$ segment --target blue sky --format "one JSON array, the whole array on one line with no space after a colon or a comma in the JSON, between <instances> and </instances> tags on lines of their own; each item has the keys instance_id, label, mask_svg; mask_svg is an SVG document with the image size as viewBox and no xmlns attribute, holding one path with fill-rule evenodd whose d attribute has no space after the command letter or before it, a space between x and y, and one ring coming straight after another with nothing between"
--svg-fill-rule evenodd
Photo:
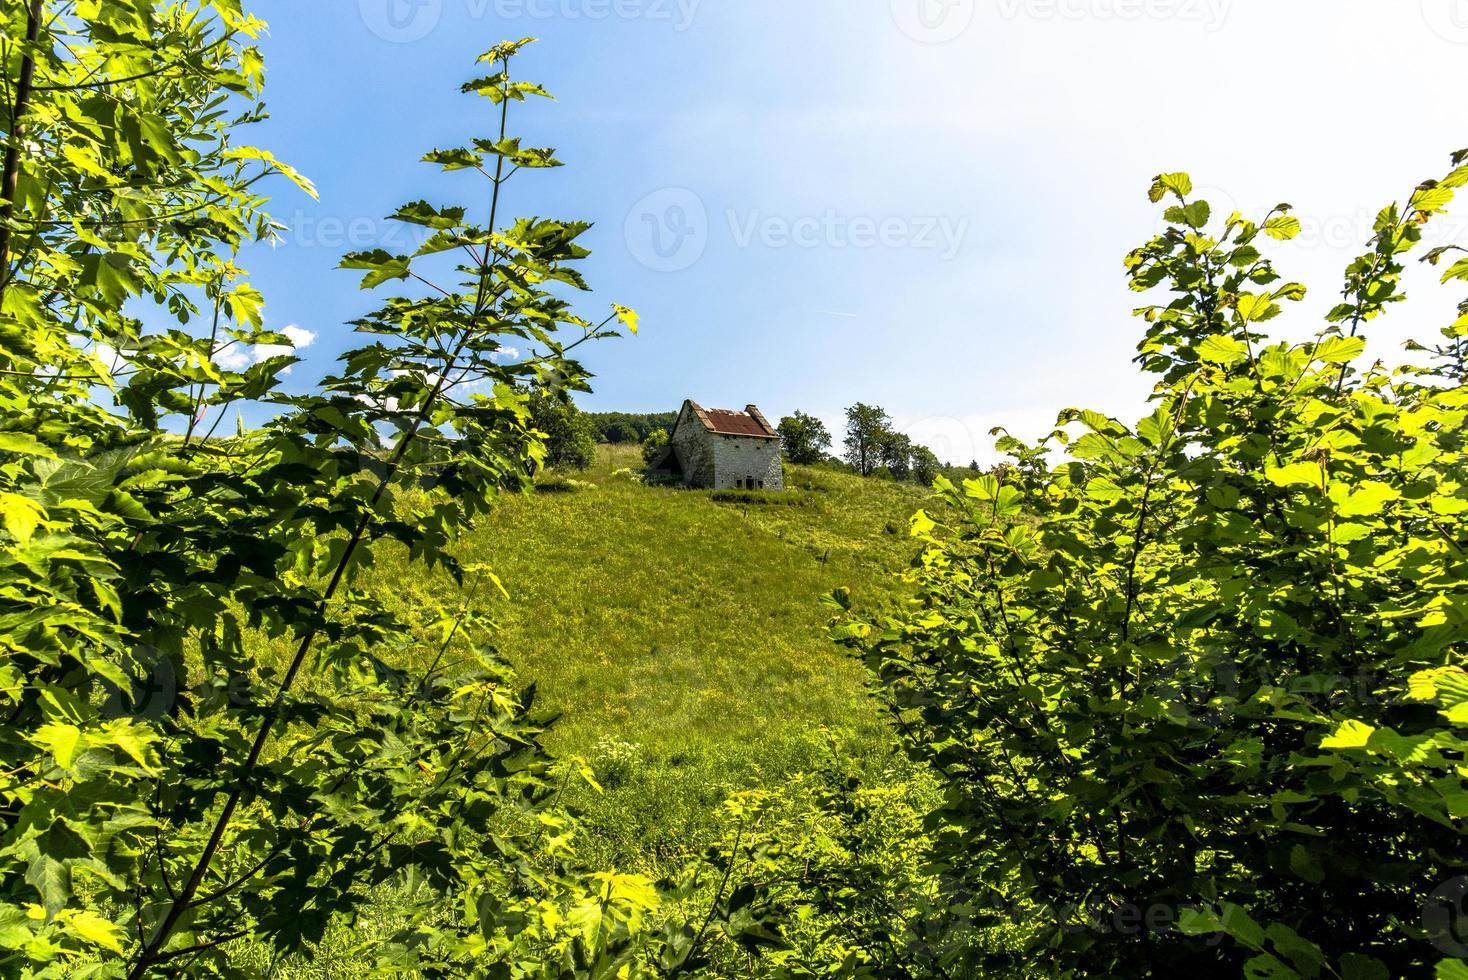
<instances>
[{"instance_id":1,"label":"blue sky","mask_svg":"<svg viewBox=\"0 0 1468 980\"><path fill-rule=\"evenodd\" d=\"M1468 144L1460 87L1468 54L1467 0L258 0L248 6L272 25L265 47L271 119L248 134L318 182L320 202L278 187L272 213L291 228L280 247L252 247L243 258L268 301L268 324L315 335L290 381L304 386L353 341L344 323L371 307L352 274L333 270L343 250L406 244L385 216L407 200L473 204L483 188L471 178L445 179L417 161L424 151L491 134L490 103L457 93L479 54L501 38L541 37L516 65L519 76L545 84L559 100L518 107L510 126L531 144L555 146L567 167L517 175L507 198L514 213L591 220L588 315L622 302L643 314L642 335L599 345L585 359L598 376L588 410L672 411L686 396L718 408L757 403L772 419L799 407L838 425L843 407L857 400L884 405L905 429L952 461L988 458L994 424L1032 436L1073 404L1129 417L1139 413L1147 388L1128 362L1137 332L1121 259L1158 226L1145 192L1157 171L1187 169L1216 212L1294 204L1307 232L1278 255L1281 271L1312 286L1312 297L1278 331L1301 337L1314 332L1377 208L1446 169L1448 152ZM1455 302L1421 269L1416 318L1396 318L1371 333L1377 354L1391 359L1406 336L1430 336ZM1468 242L1468 210L1441 230Z\"/></svg>"}]
</instances>

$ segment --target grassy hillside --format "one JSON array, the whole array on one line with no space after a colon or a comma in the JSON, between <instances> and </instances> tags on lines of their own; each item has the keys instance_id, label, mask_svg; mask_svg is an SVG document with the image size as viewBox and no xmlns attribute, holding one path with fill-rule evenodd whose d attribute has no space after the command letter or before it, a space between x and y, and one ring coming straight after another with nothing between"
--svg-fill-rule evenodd
<instances>
[{"instance_id":1,"label":"grassy hillside","mask_svg":"<svg viewBox=\"0 0 1468 980\"><path fill-rule=\"evenodd\" d=\"M925 493L914 487L795 467L784 494L736 495L643 486L628 469L641 464L636 447L601 447L596 465L566 489L557 480L532 497L508 500L462 549L465 560L486 562L497 570L513 599L497 599L498 647L525 680L539 683L542 702L564 713L551 745L559 754L585 756L608 792L576 801L589 809L605 859L627 866L684 853L718 800L732 789L765 784L816 763L831 745L880 767L887 761L879 711L865 696L862 671L823 636L829 614L819 597L840 585L872 604L887 598L912 550L905 527Z\"/></svg>"},{"instance_id":2,"label":"grassy hillside","mask_svg":"<svg viewBox=\"0 0 1468 980\"><path fill-rule=\"evenodd\" d=\"M913 554L906 523L926 495L921 488L809 468L788 468L786 493L731 494L644 486L635 475L642 462L637 447L602 447L593 468L570 479L550 475L534 496L507 498L459 548L461 559L494 567L512 597L487 599L500 626L495 644L525 684L538 683L539 701L563 714L548 745L559 755L585 757L606 792L580 788L570 801L585 813L586 829L576 848L585 865L662 875L676 869L714 833L719 805L733 790L777 786L822 764L833 751L867 769L878 783L903 781L910 775L892 753L879 708L866 695L864 671L824 636L830 612L819 599L844 585L867 607L895 598L898 572ZM400 923L397 893L385 888L380 900L350 928L335 925L309 958L292 958L276 975L283 980L343 980L363 974L363 947ZM367 575L372 588L399 603L460 605L452 581L388 559ZM264 946L243 946L238 960L248 973L268 965ZM414 655L432 658L437 646L428 642Z\"/></svg>"}]
</instances>

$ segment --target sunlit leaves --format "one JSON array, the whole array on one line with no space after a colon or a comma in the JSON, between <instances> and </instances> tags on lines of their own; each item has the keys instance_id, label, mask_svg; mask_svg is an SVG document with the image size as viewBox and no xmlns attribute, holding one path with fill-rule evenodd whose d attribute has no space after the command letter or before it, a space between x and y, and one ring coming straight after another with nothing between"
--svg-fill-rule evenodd
<instances>
[{"instance_id":1,"label":"sunlit leaves","mask_svg":"<svg viewBox=\"0 0 1468 980\"><path fill-rule=\"evenodd\" d=\"M1248 346L1242 341L1236 338L1222 335L1215 335L1205 339L1198 347L1198 358L1208 362L1226 365L1237 363L1248 358Z\"/></svg>"},{"instance_id":2,"label":"sunlit leaves","mask_svg":"<svg viewBox=\"0 0 1468 980\"><path fill-rule=\"evenodd\" d=\"M447 150L434 150L424 156L423 161L440 165L445 172L450 171L479 168L484 161L481 155L464 148L456 148Z\"/></svg>"},{"instance_id":3,"label":"sunlit leaves","mask_svg":"<svg viewBox=\"0 0 1468 980\"><path fill-rule=\"evenodd\" d=\"M1468 786L1460 759L1468 738L1468 688L1457 660L1468 623L1468 567L1461 561L1468 507L1463 477L1468 367L1451 328L1425 368L1357 368L1367 351L1364 327L1402 299L1400 256L1421 242L1420 222L1447 202L1442 183L1421 184L1408 207L1381 210L1368 249L1348 267L1342 299L1314 343L1271 342L1261 331L1306 289L1280 280L1262 246L1303 230L1283 205L1258 224L1236 217L1212 240L1189 210L1190 181L1164 174L1150 191L1172 227L1126 257L1132 289L1167 293L1139 311L1145 331L1136 359L1154 383L1152 413L1131 432L1101 414L1068 410L1041 444L1007 440L1003 476L937 487L942 503L917 519L924 551L909 574L917 601L883 618L846 615L837 632L877 672L910 752L943 775L945 804L931 817L939 859L969 891L993 890L1011 910L1025 961L1056 975L1184 974L1195 963L1254 976L1375 978L1423 973L1438 954L1421 936L1377 939L1418 913L1448 866L1467 863ZM1044 915L1078 893L1107 895L1103 909L1166 905L1179 925L1163 944ZM1004 972L1000 956L978 956L971 973ZM1303 893L1331 914L1328 928L1293 897ZM995 516L1006 488L1017 496Z\"/></svg>"},{"instance_id":4,"label":"sunlit leaves","mask_svg":"<svg viewBox=\"0 0 1468 980\"><path fill-rule=\"evenodd\" d=\"M625 326L634 335L638 332L639 324L639 317L637 313L630 308L614 304L614 311L619 322Z\"/></svg>"},{"instance_id":5,"label":"sunlit leaves","mask_svg":"<svg viewBox=\"0 0 1468 980\"><path fill-rule=\"evenodd\" d=\"M1286 215L1277 215L1266 220L1262 226L1265 234L1272 238L1282 241L1288 241L1298 236L1301 230L1301 223L1297 217Z\"/></svg>"},{"instance_id":6,"label":"sunlit leaves","mask_svg":"<svg viewBox=\"0 0 1468 980\"><path fill-rule=\"evenodd\" d=\"M1359 357L1365 351L1366 345L1365 338L1360 336L1352 337L1331 336L1323 339L1312 351L1314 358L1327 364L1347 364Z\"/></svg>"},{"instance_id":7,"label":"sunlit leaves","mask_svg":"<svg viewBox=\"0 0 1468 980\"><path fill-rule=\"evenodd\" d=\"M1151 201L1155 203L1162 201L1165 196L1170 193L1180 199L1184 199L1192 192L1193 186L1191 178L1188 174L1179 172L1159 175L1155 180L1149 194Z\"/></svg>"},{"instance_id":8,"label":"sunlit leaves","mask_svg":"<svg viewBox=\"0 0 1468 980\"><path fill-rule=\"evenodd\" d=\"M350 270L365 270L368 274L361 280L360 289L371 289L391 280L408 278L410 259L406 256L395 256L381 249L376 249L371 251L351 253L344 257L338 268Z\"/></svg>"},{"instance_id":9,"label":"sunlit leaves","mask_svg":"<svg viewBox=\"0 0 1468 980\"><path fill-rule=\"evenodd\" d=\"M295 168L281 161L269 151L254 147L237 147L224 151L222 158L228 160L252 160L266 163L271 171L281 174L314 199L319 199L319 195L313 183Z\"/></svg>"},{"instance_id":10,"label":"sunlit leaves","mask_svg":"<svg viewBox=\"0 0 1468 980\"><path fill-rule=\"evenodd\" d=\"M418 201L401 207L391 216L392 220L419 225L437 230L453 229L461 225L467 211L461 207L453 207L440 210L423 201Z\"/></svg>"}]
</instances>

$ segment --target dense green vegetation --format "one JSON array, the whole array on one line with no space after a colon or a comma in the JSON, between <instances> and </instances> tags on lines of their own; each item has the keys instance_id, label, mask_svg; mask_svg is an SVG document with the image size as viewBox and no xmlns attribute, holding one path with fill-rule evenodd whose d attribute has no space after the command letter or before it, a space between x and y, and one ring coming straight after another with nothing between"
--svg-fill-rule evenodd
<instances>
[{"instance_id":1,"label":"dense green vegetation","mask_svg":"<svg viewBox=\"0 0 1468 980\"><path fill-rule=\"evenodd\" d=\"M424 159L471 191L465 206L408 202L392 218L429 231L414 256L369 249L343 258L365 289L401 289L354 320L358 344L303 395L278 391L291 355L229 370L234 345L281 346L235 259L244 243L273 234L258 181L310 182L238 135L264 114L258 23L233 0L29 0L0 11L5 150L0 194L0 976L22 978L469 976L508 980L953 980L972 977L1468 978L1462 916L1468 809L1468 478L1468 301L1411 367L1371 362L1365 333L1402 295L1403 264L1468 180L1468 153L1382 213L1322 330L1307 344L1271 342L1263 326L1305 295L1263 252L1301 229L1284 205L1258 220L1213 214L1182 173L1155 180L1168 226L1125 262L1146 325L1135 361L1154 383L1153 412L1135 425L1070 408L1037 445L1001 438L1008 464L947 476L874 405L849 409L844 464L822 459L830 434L799 413L782 421L796 454L784 493L651 486L638 467L667 434L658 416L583 416L573 399L589 385L575 349L639 325L629 308L579 315L583 222L509 218L514 182L561 161L511 135L511 113L549 93L513 73L523 41L495 45L462 91L484 101L491 131ZM265 406L269 422L220 436L213 428L243 402ZM1425 253L1449 283L1468 281L1468 262L1452 244ZM169 329L145 329L135 311L152 304Z\"/></svg>"},{"instance_id":2,"label":"dense green vegetation","mask_svg":"<svg viewBox=\"0 0 1468 980\"><path fill-rule=\"evenodd\" d=\"M1414 346L1423 366L1388 369L1365 359L1364 327L1404 298L1401 263L1468 180L1467 150L1445 179L1428 181L1379 215L1370 247L1348 270L1341 301L1316 339L1303 345L1269 341L1262 325L1305 296L1303 284L1284 282L1263 248L1300 230L1283 205L1258 224L1236 214L1215 222L1182 173L1159 177L1152 200L1168 199L1168 229L1126 260L1134 290L1167 292L1139 311L1147 326L1136 360L1156 381L1154 413L1130 427L1095 411L1066 411L1055 433L1033 446L1004 438L1016 465L960 485L940 482L941 504L914 524L927 549L913 579L921 594L899 618L853 618L847 636L882 678L908 750L941 777L945 801L930 825L954 934L978 929L997 913L1014 918L1016 951L972 944L956 962L977 975L1004 974L1023 963L1055 975L1316 977L1373 978L1464 975L1461 903L1468 801L1468 679L1461 648L1468 631L1468 488L1463 462L1468 423L1468 302L1431 347ZM1443 281L1468 280L1468 259L1449 265ZM1461 250L1448 246L1426 254L1432 263Z\"/></svg>"},{"instance_id":3,"label":"dense green vegetation","mask_svg":"<svg viewBox=\"0 0 1468 980\"><path fill-rule=\"evenodd\" d=\"M808 465L824 460L831 445L831 435L821 420L801 411L795 411L792 415L783 417L778 424L777 428L781 438L781 447L786 459L793 463Z\"/></svg>"},{"instance_id":4,"label":"dense green vegetation","mask_svg":"<svg viewBox=\"0 0 1468 980\"><path fill-rule=\"evenodd\" d=\"M929 448L915 443L909 436L892 429L890 416L883 408L858 402L846 410L847 426L843 443L844 451L842 461L860 475L914 482L929 487L942 469L941 461Z\"/></svg>"}]
</instances>

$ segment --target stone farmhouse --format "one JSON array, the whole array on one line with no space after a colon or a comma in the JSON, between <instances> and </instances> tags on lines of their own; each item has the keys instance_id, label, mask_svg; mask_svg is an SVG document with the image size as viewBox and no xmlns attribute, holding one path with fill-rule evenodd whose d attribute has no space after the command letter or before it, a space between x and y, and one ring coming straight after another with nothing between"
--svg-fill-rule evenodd
<instances>
[{"instance_id":1,"label":"stone farmhouse","mask_svg":"<svg viewBox=\"0 0 1468 980\"><path fill-rule=\"evenodd\" d=\"M779 435L755 405L748 405L743 412L717 409L706 409L691 400L686 400L680 411L667 448L651 465L652 470L680 480L686 486L703 488L784 490Z\"/></svg>"}]
</instances>

